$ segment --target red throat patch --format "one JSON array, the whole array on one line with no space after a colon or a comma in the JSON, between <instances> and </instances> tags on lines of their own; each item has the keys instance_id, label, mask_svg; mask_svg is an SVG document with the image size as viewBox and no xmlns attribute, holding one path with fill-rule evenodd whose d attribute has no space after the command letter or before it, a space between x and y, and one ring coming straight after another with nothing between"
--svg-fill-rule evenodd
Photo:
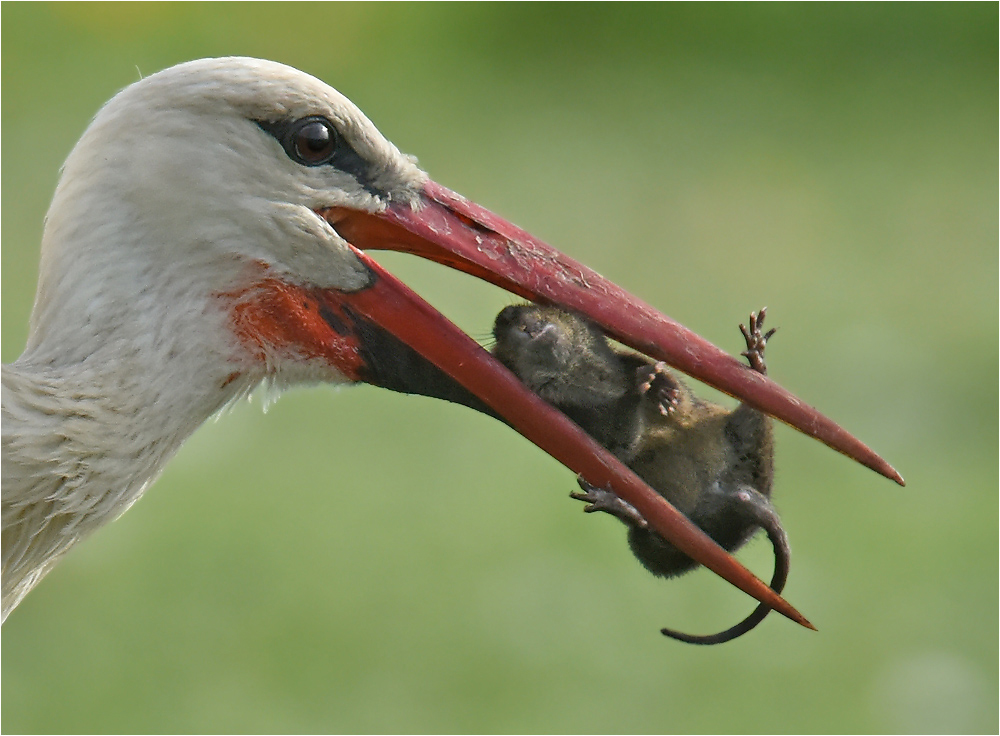
<instances>
[{"instance_id":1,"label":"red throat patch","mask_svg":"<svg viewBox=\"0 0 1000 736\"><path fill-rule=\"evenodd\" d=\"M231 314L235 333L241 345L258 361L267 364L280 360L291 359L298 361L320 359L352 381L359 381L359 371L363 365L357 337L351 329L352 321L329 291L299 286L271 277L266 277L241 290L220 295L232 303Z\"/></svg>"}]
</instances>

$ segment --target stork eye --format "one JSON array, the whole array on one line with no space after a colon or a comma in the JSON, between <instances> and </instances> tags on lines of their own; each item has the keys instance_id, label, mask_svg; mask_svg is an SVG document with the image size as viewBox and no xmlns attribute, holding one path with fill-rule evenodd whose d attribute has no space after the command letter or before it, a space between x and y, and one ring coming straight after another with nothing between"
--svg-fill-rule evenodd
<instances>
[{"instance_id":1,"label":"stork eye","mask_svg":"<svg viewBox=\"0 0 1000 736\"><path fill-rule=\"evenodd\" d=\"M364 190L376 197L387 197L387 193L373 183L372 179L378 169L355 150L347 139L342 136L334 124L325 117L317 115L294 119L263 120L253 119L258 127L276 140L289 158L298 164L310 167L330 166L353 177Z\"/></svg>"},{"instance_id":2,"label":"stork eye","mask_svg":"<svg viewBox=\"0 0 1000 736\"><path fill-rule=\"evenodd\" d=\"M300 120L293 127L289 134L287 151L298 163L309 166L317 166L330 162L337 149L337 134L335 129L329 121L321 117L311 117Z\"/></svg>"}]
</instances>

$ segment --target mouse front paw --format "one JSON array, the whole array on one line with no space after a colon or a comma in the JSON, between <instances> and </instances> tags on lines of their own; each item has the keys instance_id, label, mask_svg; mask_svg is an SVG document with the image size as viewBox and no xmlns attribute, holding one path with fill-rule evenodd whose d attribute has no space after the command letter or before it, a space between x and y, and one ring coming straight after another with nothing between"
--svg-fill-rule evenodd
<instances>
[{"instance_id":1,"label":"mouse front paw","mask_svg":"<svg viewBox=\"0 0 1000 736\"><path fill-rule=\"evenodd\" d=\"M647 400L653 402L660 414L664 416L671 416L677 409L681 395L680 386L670 371L666 363L661 361L651 365L643 365L636 372L637 391Z\"/></svg>"}]
</instances>

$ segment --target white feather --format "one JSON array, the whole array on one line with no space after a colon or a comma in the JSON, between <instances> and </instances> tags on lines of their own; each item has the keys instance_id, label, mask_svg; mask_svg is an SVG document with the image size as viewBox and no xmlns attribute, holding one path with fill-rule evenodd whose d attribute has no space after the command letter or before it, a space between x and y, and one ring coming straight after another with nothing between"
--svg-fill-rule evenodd
<instances>
[{"instance_id":1,"label":"white feather","mask_svg":"<svg viewBox=\"0 0 1000 736\"><path fill-rule=\"evenodd\" d=\"M99 112L68 158L45 222L39 281L25 353L2 371L3 619L73 544L123 512L139 498L179 446L204 420L263 381L279 386L300 382L345 380L328 365L277 354L254 360L235 336L225 295L247 284L249 270L260 267L296 283L347 290L363 286L367 275L339 235L312 210L336 205L377 212L391 201L413 202L426 177L411 158L400 154L350 101L317 79L278 63L236 57L188 62L145 78L120 92ZM296 164L254 120L295 119L311 115L325 115L371 167L370 179L386 196L375 197L351 175L329 166L307 167Z\"/></svg>"}]
</instances>

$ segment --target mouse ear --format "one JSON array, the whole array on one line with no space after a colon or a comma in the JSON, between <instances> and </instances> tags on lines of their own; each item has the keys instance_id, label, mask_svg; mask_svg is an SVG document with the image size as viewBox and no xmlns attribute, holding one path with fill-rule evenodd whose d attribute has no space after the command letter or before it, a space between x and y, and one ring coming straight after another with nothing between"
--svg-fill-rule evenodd
<instances>
[{"instance_id":1,"label":"mouse ear","mask_svg":"<svg viewBox=\"0 0 1000 736\"><path fill-rule=\"evenodd\" d=\"M790 564L790 548L787 536L781 524L780 518L768 498L748 486L742 486L733 497L733 502L737 504L741 514L765 530L772 544L775 555L775 565L770 587L780 595L786 583ZM728 629L713 635L691 635L667 628L661 629L661 633L668 637L691 644L710 645L728 642L752 630L769 614L772 609L761 603L742 621Z\"/></svg>"}]
</instances>

